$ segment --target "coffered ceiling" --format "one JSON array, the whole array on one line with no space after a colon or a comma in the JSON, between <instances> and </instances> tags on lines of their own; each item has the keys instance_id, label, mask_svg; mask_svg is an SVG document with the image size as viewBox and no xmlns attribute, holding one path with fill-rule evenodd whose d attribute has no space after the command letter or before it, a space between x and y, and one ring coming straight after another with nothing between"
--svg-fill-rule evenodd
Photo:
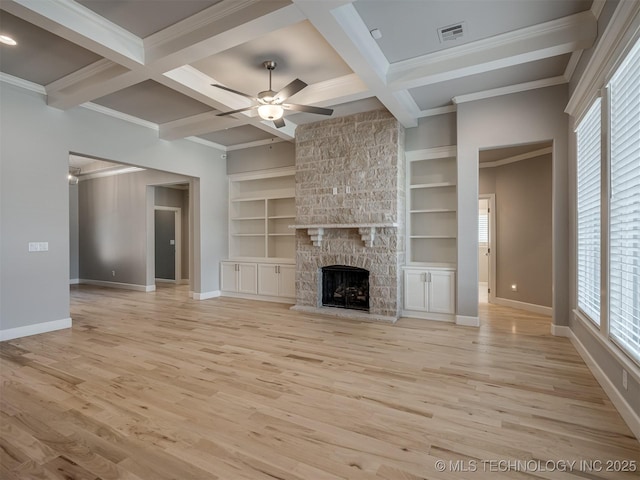
<instances>
[{"instance_id":1,"label":"coffered ceiling","mask_svg":"<svg viewBox=\"0 0 640 480\"><path fill-rule=\"evenodd\" d=\"M85 105L157 128L159 137L169 140L188 138L230 150L295 137L295 126L327 118L316 114L286 111L284 128L276 128L272 122L263 120L253 110L222 117L216 114L252 105L251 99L211 86L214 82L253 96L268 88L268 73L261 64L266 60L276 60L272 89L277 91L298 77L309 85L291 98L292 103L334 108L333 117L385 107L407 128L415 126L421 117L455 110L456 103L564 83L570 79L582 49L592 46L596 35L596 18L603 3L589 0L161 0L0 0L0 34L12 36L18 45L0 47L0 69L3 80L46 92L48 105L62 109ZM460 25L460 37L442 41L437 29Z\"/></svg>"}]
</instances>

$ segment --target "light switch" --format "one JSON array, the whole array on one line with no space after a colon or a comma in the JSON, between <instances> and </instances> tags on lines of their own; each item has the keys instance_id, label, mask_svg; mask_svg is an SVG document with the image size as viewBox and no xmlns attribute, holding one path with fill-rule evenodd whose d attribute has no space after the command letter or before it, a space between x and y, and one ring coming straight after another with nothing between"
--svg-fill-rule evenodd
<instances>
[{"instance_id":1,"label":"light switch","mask_svg":"<svg viewBox=\"0 0 640 480\"><path fill-rule=\"evenodd\" d=\"M173 239L171 240L170 241L170 245L175 245L175 240Z\"/></svg>"},{"instance_id":2,"label":"light switch","mask_svg":"<svg viewBox=\"0 0 640 480\"><path fill-rule=\"evenodd\" d=\"M28 245L28 251L31 252L37 252L48 251L48 242L29 242Z\"/></svg>"}]
</instances>

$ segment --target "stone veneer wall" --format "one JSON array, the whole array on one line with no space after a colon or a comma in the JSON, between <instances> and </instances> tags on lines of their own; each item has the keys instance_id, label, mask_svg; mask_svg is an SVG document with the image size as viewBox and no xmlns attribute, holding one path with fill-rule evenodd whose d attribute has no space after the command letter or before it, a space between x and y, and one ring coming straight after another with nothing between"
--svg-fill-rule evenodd
<instances>
[{"instance_id":1,"label":"stone veneer wall","mask_svg":"<svg viewBox=\"0 0 640 480\"><path fill-rule=\"evenodd\" d=\"M402 293L401 267L404 263L405 184L404 159L404 129L392 115L385 110L377 110L300 126L296 130L296 225L371 224L398 224L398 228L392 227L378 228L373 245L366 247L356 228L334 229L327 227L320 246L313 245L305 229L299 229L296 236L297 306L320 307L321 267L331 265L348 265L367 269L370 273L370 314L397 319L400 313ZM333 187L338 188L338 194L333 194ZM346 193L346 187L350 187L350 193Z\"/></svg>"}]
</instances>

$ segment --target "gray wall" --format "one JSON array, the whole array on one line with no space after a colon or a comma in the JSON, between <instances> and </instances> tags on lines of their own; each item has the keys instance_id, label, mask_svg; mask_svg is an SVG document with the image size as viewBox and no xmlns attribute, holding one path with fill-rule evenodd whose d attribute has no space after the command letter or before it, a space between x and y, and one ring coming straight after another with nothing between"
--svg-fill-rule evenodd
<instances>
[{"instance_id":1,"label":"gray wall","mask_svg":"<svg viewBox=\"0 0 640 480\"><path fill-rule=\"evenodd\" d=\"M411 151L446 146L456 145L457 141L457 136L456 113L450 113L441 115L419 118L417 127L406 130L405 145L405 151Z\"/></svg>"},{"instance_id":2,"label":"gray wall","mask_svg":"<svg viewBox=\"0 0 640 480\"><path fill-rule=\"evenodd\" d=\"M477 218L479 178L478 158L480 149L540 142L553 140L552 187L553 207L552 211L553 247L552 273L553 293L553 322L557 325L567 325L569 313L568 290L568 227L569 211L567 189L568 181L567 160L568 118L563 110L567 103L567 85L553 87L460 104L457 111L458 169L458 246L457 277L457 315L478 317L478 279Z\"/></svg>"},{"instance_id":3,"label":"gray wall","mask_svg":"<svg viewBox=\"0 0 640 480\"><path fill-rule=\"evenodd\" d=\"M219 261L225 258L227 250L227 194L226 165L219 160L221 151L185 140L169 142L158 139L157 131L120 120L80 107L65 111L48 107L43 96L5 83L0 83L0 123L0 175L1 189L0 198L2 242L0 246L0 329L4 330L69 318L69 289L70 265L68 157L71 152L143 167L158 169L194 177L194 216L199 224L193 226L199 237L195 239L193 291L203 293L219 290ZM28 242L49 241L49 251L29 253L27 249Z\"/></svg>"},{"instance_id":4,"label":"gray wall","mask_svg":"<svg viewBox=\"0 0 640 480\"><path fill-rule=\"evenodd\" d=\"M494 193L496 201L496 281L496 296L502 298L538 305L551 307L552 303L551 287L552 283L552 226L551 221L552 199L552 159L550 154L521 161L497 167L480 169L480 194ZM513 283L518 284L518 292L512 292L510 288Z\"/></svg>"},{"instance_id":5,"label":"gray wall","mask_svg":"<svg viewBox=\"0 0 640 480\"><path fill-rule=\"evenodd\" d=\"M187 177L151 170L91 179L79 183L79 225L80 279L107 281L144 286L154 284L154 282L148 283L148 271L147 254L150 247L147 238L147 222L154 212L147 209L147 194L156 192L157 187L148 190L146 186L167 183L175 183L189 181Z\"/></svg>"},{"instance_id":6,"label":"gray wall","mask_svg":"<svg viewBox=\"0 0 640 480\"><path fill-rule=\"evenodd\" d=\"M69 185L69 243L70 269L69 276L70 280L75 280L79 279L79 236L78 213L78 185Z\"/></svg>"},{"instance_id":7,"label":"gray wall","mask_svg":"<svg viewBox=\"0 0 640 480\"><path fill-rule=\"evenodd\" d=\"M166 187L158 186L155 189L155 206L163 206L181 208L181 219L182 223L181 236L181 276L184 280L189 279L189 191Z\"/></svg>"},{"instance_id":8,"label":"gray wall","mask_svg":"<svg viewBox=\"0 0 640 480\"><path fill-rule=\"evenodd\" d=\"M227 152L227 174L231 174L275 168L291 166L295 166L295 145L291 142L277 142L277 143L249 148Z\"/></svg>"}]
</instances>

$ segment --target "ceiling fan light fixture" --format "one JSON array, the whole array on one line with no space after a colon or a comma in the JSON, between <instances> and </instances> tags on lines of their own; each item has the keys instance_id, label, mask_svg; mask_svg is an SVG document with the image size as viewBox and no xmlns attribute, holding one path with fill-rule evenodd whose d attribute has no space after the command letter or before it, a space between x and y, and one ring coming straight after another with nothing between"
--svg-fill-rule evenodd
<instances>
[{"instance_id":1,"label":"ceiling fan light fixture","mask_svg":"<svg viewBox=\"0 0 640 480\"><path fill-rule=\"evenodd\" d=\"M258 107L258 113L261 118L265 120L277 120L283 117L284 111L283 107L280 105L269 104L265 104Z\"/></svg>"}]
</instances>

